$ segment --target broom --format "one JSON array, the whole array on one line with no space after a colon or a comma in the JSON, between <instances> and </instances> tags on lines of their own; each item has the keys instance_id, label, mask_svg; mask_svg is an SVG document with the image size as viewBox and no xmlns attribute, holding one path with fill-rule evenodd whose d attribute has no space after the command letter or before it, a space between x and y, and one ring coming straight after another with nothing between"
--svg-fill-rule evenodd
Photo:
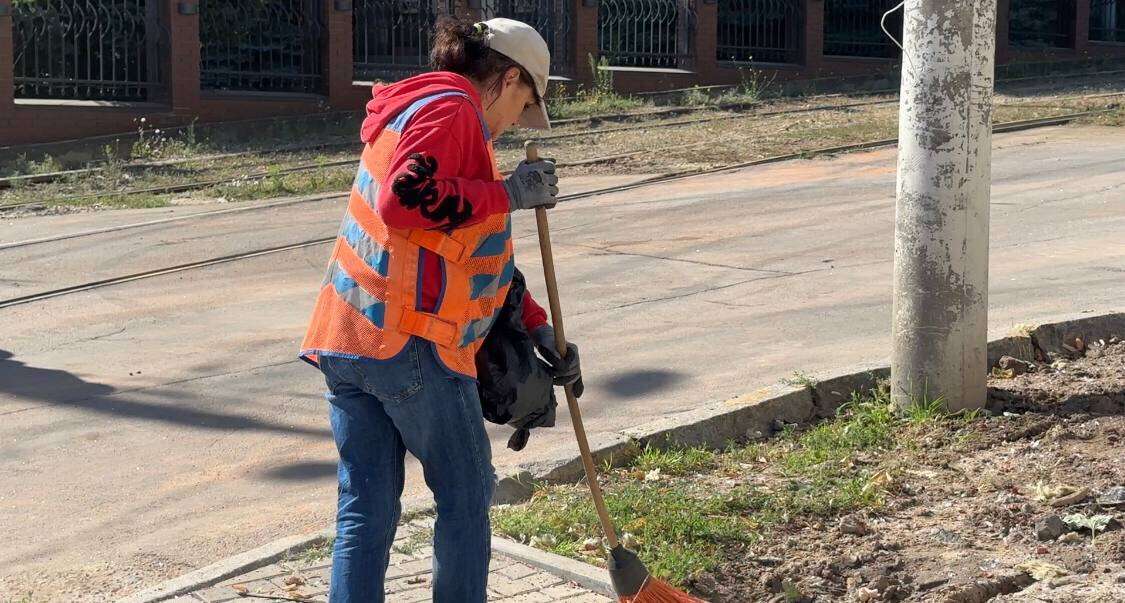
<instances>
[{"instance_id":1,"label":"broom","mask_svg":"<svg viewBox=\"0 0 1125 603\"><path fill-rule=\"evenodd\" d=\"M706 603L699 599L677 590L666 583L653 577L635 553L625 548L619 543L615 527L607 511L581 416L581 412L571 386L567 384L565 391L571 418L592 499L610 550L607 562L612 583L620 603ZM560 357L565 357L567 350L546 209L541 207L535 210L545 278L556 342ZM527 162L539 161L538 146L529 140L525 145Z\"/></svg>"}]
</instances>

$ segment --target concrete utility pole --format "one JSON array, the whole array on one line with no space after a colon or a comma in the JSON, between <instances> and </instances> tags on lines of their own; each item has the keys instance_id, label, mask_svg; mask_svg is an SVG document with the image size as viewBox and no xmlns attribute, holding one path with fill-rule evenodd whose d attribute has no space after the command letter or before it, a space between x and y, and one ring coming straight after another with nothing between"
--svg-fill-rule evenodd
<instances>
[{"instance_id":1,"label":"concrete utility pole","mask_svg":"<svg viewBox=\"0 0 1125 603\"><path fill-rule=\"evenodd\" d=\"M991 116L994 84L996 0L906 0L905 7L900 116L893 311L892 396L898 407L941 399L949 411L981 407L986 403L988 255L991 145Z\"/></svg>"}]
</instances>

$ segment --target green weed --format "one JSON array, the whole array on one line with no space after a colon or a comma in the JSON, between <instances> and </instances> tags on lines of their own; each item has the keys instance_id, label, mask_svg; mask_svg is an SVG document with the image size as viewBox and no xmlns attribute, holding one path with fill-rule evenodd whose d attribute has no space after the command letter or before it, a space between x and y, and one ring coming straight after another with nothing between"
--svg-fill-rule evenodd
<instances>
[{"instance_id":1,"label":"green weed","mask_svg":"<svg viewBox=\"0 0 1125 603\"><path fill-rule=\"evenodd\" d=\"M294 556L290 557L290 560L306 565L313 565L331 557L335 539L336 537L332 536L308 548L303 550Z\"/></svg>"},{"instance_id":2,"label":"green weed","mask_svg":"<svg viewBox=\"0 0 1125 603\"><path fill-rule=\"evenodd\" d=\"M683 104L689 106L702 106L714 103L712 97L697 86L695 86L683 94Z\"/></svg>"},{"instance_id":3,"label":"green weed","mask_svg":"<svg viewBox=\"0 0 1125 603\"><path fill-rule=\"evenodd\" d=\"M606 502L622 533L627 535L649 569L659 576L679 582L719 564L724 547L758 540L757 536L739 512L741 505L736 494L708 495L673 483L632 481L617 484L607 492ZM494 530L527 543L534 536L552 535L552 552L597 562L603 554L600 546L588 551L584 545L587 539L601 537L596 515L585 490L577 486L558 486L539 491L528 504L495 510L493 520Z\"/></svg>"},{"instance_id":4,"label":"green weed","mask_svg":"<svg viewBox=\"0 0 1125 603\"><path fill-rule=\"evenodd\" d=\"M648 472L659 469L662 474L669 475L682 475L714 468L717 454L712 451L698 448L680 448L664 449L648 446L643 449L633 461L632 466L641 471Z\"/></svg>"},{"instance_id":5,"label":"green weed","mask_svg":"<svg viewBox=\"0 0 1125 603\"><path fill-rule=\"evenodd\" d=\"M755 544L780 524L819 521L864 509L880 510L897 468L899 454L916 448L918 440L939 421L951 418L932 407L913 416L902 416L895 412L886 383L869 392L853 395L834 418L803 431L791 427L773 440L729 445L721 452L700 448L642 449L622 469L611 471L605 466L607 504L622 533L628 533L634 547L656 575L678 584L702 571L708 571L741 546ZM540 486L527 504L494 509L493 526L500 533L560 554L600 563L603 547L591 544L601 538L595 515L584 486ZM957 419L966 422L976 417L964 414Z\"/></svg>"},{"instance_id":6,"label":"green weed","mask_svg":"<svg viewBox=\"0 0 1125 603\"><path fill-rule=\"evenodd\" d=\"M417 529L412 532L401 544L397 544L392 547L392 551L405 555L412 556L419 550L431 544L433 539L433 529L428 527Z\"/></svg>"},{"instance_id":7,"label":"green weed","mask_svg":"<svg viewBox=\"0 0 1125 603\"><path fill-rule=\"evenodd\" d=\"M814 389L818 385L818 381L808 374L801 371L794 371L792 377L781 379L782 384L791 387L802 387L810 389Z\"/></svg>"}]
</instances>

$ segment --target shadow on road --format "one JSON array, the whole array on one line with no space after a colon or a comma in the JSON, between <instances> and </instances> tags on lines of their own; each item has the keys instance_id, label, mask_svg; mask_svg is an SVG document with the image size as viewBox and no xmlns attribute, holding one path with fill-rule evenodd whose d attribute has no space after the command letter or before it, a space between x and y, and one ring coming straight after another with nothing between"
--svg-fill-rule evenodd
<instances>
[{"instance_id":1,"label":"shadow on road","mask_svg":"<svg viewBox=\"0 0 1125 603\"><path fill-rule=\"evenodd\" d=\"M639 397L676 384L686 379L687 375L674 371L659 369L652 370L640 370L628 371L605 380L599 380L598 385L610 393L623 398Z\"/></svg>"},{"instance_id":2,"label":"shadow on road","mask_svg":"<svg viewBox=\"0 0 1125 603\"><path fill-rule=\"evenodd\" d=\"M197 429L261 431L322 437L332 437L329 430L286 426L246 416L197 409L189 406L198 402L185 395L167 391L144 390L118 392L111 386L88 381L67 371L31 366L14 359L11 352L0 349L0 395L8 395L25 400L44 402L50 405L70 407L104 415L166 423ZM151 402L140 397L152 397Z\"/></svg>"},{"instance_id":3,"label":"shadow on road","mask_svg":"<svg viewBox=\"0 0 1125 603\"><path fill-rule=\"evenodd\" d=\"M307 461L293 463L269 469L263 472L263 478L279 481L304 481L328 478L335 478L337 473L337 462L319 462Z\"/></svg>"}]
</instances>

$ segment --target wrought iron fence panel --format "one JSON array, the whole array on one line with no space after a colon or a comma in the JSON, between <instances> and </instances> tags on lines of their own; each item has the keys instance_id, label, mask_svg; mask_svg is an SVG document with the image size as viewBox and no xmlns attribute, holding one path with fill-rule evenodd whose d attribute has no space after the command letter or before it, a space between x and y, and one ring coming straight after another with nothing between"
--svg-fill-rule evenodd
<instances>
[{"instance_id":1,"label":"wrought iron fence panel","mask_svg":"<svg viewBox=\"0 0 1125 603\"><path fill-rule=\"evenodd\" d=\"M1091 9L1089 39L1095 41L1125 43L1125 0L1091 0Z\"/></svg>"},{"instance_id":2,"label":"wrought iron fence panel","mask_svg":"<svg viewBox=\"0 0 1125 603\"><path fill-rule=\"evenodd\" d=\"M321 57L324 40L321 0L200 0L201 81L203 89L276 92L316 93L322 90L323 78Z\"/></svg>"},{"instance_id":3,"label":"wrought iron fence panel","mask_svg":"<svg viewBox=\"0 0 1125 603\"><path fill-rule=\"evenodd\" d=\"M901 53L900 49L883 31L880 24L884 15L899 4L899 0L825 0L824 54L834 56L885 58L897 58ZM888 15L886 19L886 29L896 35L896 40L901 41L903 30L902 8Z\"/></svg>"},{"instance_id":4,"label":"wrought iron fence panel","mask_svg":"<svg viewBox=\"0 0 1125 603\"><path fill-rule=\"evenodd\" d=\"M156 5L148 0L14 0L12 16L15 97L21 98L88 100L141 101L150 100L159 86L159 49L162 38L156 16Z\"/></svg>"},{"instance_id":5,"label":"wrought iron fence panel","mask_svg":"<svg viewBox=\"0 0 1125 603\"><path fill-rule=\"evenodd\" d=\"M1070 31L1076 11L1075 0L1011 0L1009 16L1009 41L1012 46L1024 48L1048 48L1052 47L1065 48L1070 46L1071 36Z\"/></svg>"},{"instance_id":6,"label":"wrought iron fence panel","mask_svg":"<svg viewBox=\"0 0 1125 603\"><path fill-rule=\"evenodd\" d=\"M510 18L530 24L540 33L548 44L551 54L553 72L563 72L573 65L573 52L571 47L572 7L574 3L569 0L485 0L483 7L485 19L500 17Z\"/></svg>"},{"instance_id":7,"label":"wrought iron fence panel","mask_svg":"<svg viewBox=\"0 0 1125 603\"><path fill-rule=\"evenodd\" d=\"M692 0L601 0L599 7L598 37L600 54L608 60L611 65L648 67L681 68L691 66L695 18L695 8Z\"/></svg>"},{"instance_id":8,"label":"wrought iron fence panel","mask_svg":"<svg viewBox=\"0 0 1125 603\"><path fill-rule=\"evenodd\" d=\"M365 80L396 80L416 74L426 69L437 17L437 7L434 0L358 0L353 7L353 23L355 78Z\"/></svg>"},{"instance_id":9,"label":"wrought iron fence panel","mask_svg":"<svg viewBox=\"0 0 1125 603\"><path fill-rule=\"evenodd\" d=\"M800 58L804 20L803 3L799 0L718 0L717 61L750 62L798 63Z\"/></svg>"}]
</instances>

